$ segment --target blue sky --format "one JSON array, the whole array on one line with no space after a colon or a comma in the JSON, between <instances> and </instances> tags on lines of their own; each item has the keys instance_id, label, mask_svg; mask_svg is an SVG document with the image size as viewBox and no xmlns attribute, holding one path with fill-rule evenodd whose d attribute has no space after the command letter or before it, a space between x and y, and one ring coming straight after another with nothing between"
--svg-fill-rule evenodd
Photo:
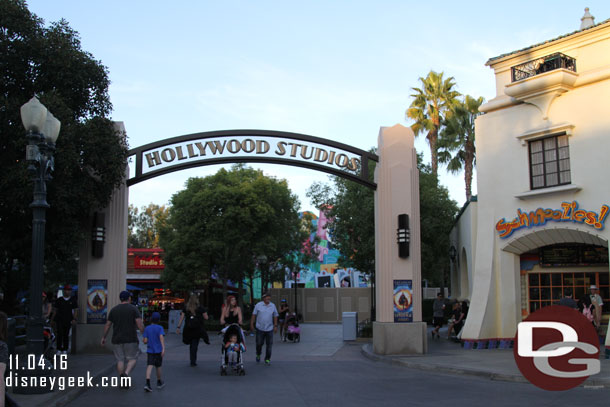
<instances>
[{"instance_id":1,"label":"blue sky","mask_svg":"<svg viewBox=\"0 0 610 407\"><path fill-rule=\"evenodd\" d=\"M114 108L112 119L125 122L130 147L185 134L224 129L261 129L297 132L330 139L365 149L375 146L380 126L410 125L403 114L410 103L411 88L432 69L454 77L460 92L489 99L496 97L493 71L484 64L490 58L577 30L586 6L598 23L610 17L610 1L513 1L509 3L485 1L310 1L306 2L284 1L135 1L29 0L29 9L49 23L64 18L81 35L82 47L108 67L111 81L110 94ZM165 204L189 177L213 174L220 167L214 166L178 172L153 179L130 188L130 202L140 207L149 203ZM300 168L271 165L256 165L270 175L287 179L291 188L300 198L303 209L313 209L304 193L313 181L329 181L326 174ZM460 206L465 200L463 174L451 176L440 168L441 181ZM415 146L429 162L429 150L424 137L420 135Z\"/></svg>"}]
</instances>

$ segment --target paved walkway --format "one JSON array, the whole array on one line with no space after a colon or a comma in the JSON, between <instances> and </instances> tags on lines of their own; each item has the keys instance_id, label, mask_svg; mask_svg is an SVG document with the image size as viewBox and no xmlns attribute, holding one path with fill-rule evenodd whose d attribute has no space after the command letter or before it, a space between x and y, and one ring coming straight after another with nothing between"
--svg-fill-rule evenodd
<instances>
[{"instance_id":1,"label":"paved walkway","mask_svg":"<svg viewBox=\"0 0 610 407\"><path fill-rule=\"evenodd\" d=\"M528 383L527 379L521 374L516 365L512 349L505 350L495 349L465 350L457 343L447 340L447 328L441 329L441 339L432 340L430 334L431 328L428 328L428 354L413 356L382 356L372 353L372 344L365 344L362 348L363 355L369 359L409 368L453 374L484 377L494 380L502 380L515 382ZM610 361L600 354L601 368L600 373L587 379L582 385L586 387L595 387L602 386L610 389Z\"/></svg>"},{"instance_id":2,"label":"paved walkway","mask_svg":"<svg viewBox=\"0 0 610 407\"><path fill-rule=\"evenodd\" d=\"M380 356L372 354L370 343L343 343L341 325L305 324L303 328L304 334L300 343L279 343L277 335L273 351L274 365L270 371L254 363L254 337L247 337L246 369L248 378L241 383L253 393L260 389L256 386L267 386L259 380L271 380L270 389L293 383L298 394L311 405L329 404L316 402L316 397L327 397L331 388L338 386L363 386L371 392L383 390L386 382L395 384L394 392L401 390L401 384L393 382L396 377L423 386L428 382L435 387L438 380L444 384L437 396L439 400L465 388L509 391L519 391L523 398L540 396L520 373L515 365L512 350L465 350L458 345L445 339L429 341L429 353L422 356ZM168 334L167 341L166 368L169 382L174 382L163 395L156 393L148 400L156 400L157 394L168 402L176 398L176 383L187 385L193 373L206 379L200 382L222 390L235 379L223 380L218 374L220 337L212 335L212 346L207 346L202 343L199 348L200 366L192 370L188 366L188 349L176 334ZM77 387L40 395L12 395L22 407L50 407L72 405L76 406L112 402L115 407L122 405L141 405L143 374L146 358L142 355L134 372L132 391L110 389ZM62 377L92 375L94 383L99 383L101 377L116 377L113 354L99 355L75 355L68 358L68 370L57 375ZM583 387L593 390L610 388L610 360L601 360L602 372L586 381ZM324 383L315 381L324 375L330 379L328 393L322 390L318 396L307 393L307 388L316 388ZM514 381L515 390L511 390L497 381ZM600 401L608 397L607 390L599 390L605 395L593 396L595 400ZM289 402L293 395L287 390L284 401ZM358 397L365 397L358 402L367 398L367 392ZM190 400L186 394L177 396ZM359 394L360 390L353 388L354 394ZM456 384L453 390L448 383ZM455 379L448 379L452 374Z\"/></svg>"}]
</instances>

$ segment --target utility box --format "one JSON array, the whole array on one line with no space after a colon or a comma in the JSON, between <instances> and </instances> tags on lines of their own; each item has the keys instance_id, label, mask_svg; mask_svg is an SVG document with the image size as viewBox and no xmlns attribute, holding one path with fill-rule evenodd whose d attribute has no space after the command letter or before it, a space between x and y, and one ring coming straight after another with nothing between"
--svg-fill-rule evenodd
<instances>
[{"instance_id":1,"label":"utility box","mask_svg":"<svg viewBox=\"0 0 610 407\"><path fill-rule=\"evenodd\" d=\"M168 320L168 332L171 333L175 333L177 328L179 327L178 324L181 311L179 310L171 310L169 311Z\"/></svg>"},{"instance_id":2,"label":"utility box","mask_svg":"<svg viewBox=\"0 0 610 407\"><path fill-rule=\"evenodd\" d=\"M342 312L343 338L344 341L352 341L356 340L357 336L357 323L358 325L357 316L357 312Z\"/></svg>"}]
</instances>

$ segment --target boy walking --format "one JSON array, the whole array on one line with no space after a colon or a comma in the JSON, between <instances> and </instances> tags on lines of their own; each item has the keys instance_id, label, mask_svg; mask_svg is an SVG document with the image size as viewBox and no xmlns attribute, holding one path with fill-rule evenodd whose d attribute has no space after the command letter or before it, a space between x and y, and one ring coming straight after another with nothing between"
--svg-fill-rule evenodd
<instances>
[{"instance_id":1,"label":"boy walking","mask_svg":"<svg viewBox=\"0 0 610 407\"><path fill-rule=\"evenodd\" d=\"M153 366L156 367L157 387L159 389L163 388L165 384L162 380L162 371L161 367L165 349L164 342L164 329L158 324L160 320L160 314L157 312L153 312L151 319L151 324L145 328L143 335L143 341L147 346L147 362L145 391L152 392L150 380L153 368Z\"/></svg>"}]
</instances>

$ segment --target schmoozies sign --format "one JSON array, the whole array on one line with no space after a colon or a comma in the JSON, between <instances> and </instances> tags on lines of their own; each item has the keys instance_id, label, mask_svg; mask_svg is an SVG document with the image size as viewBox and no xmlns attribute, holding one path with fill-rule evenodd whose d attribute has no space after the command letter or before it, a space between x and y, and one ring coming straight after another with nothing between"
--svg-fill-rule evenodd
<instances>
[{"instance_id":1,"label":"schmoozies sign","mask_svg":"<svg viewBox=\"0 0 610 407\"><path fill-rule=\"evenodd\" d=\"M502 219L496 223L496 228L500 238L507 238L513 234L513 232L522 228L530 228L544 225L548 222L571 222L585 224L595 229L602 230L609 211L609 205L603 204L598 212L582 209L580 209L577 200L570 202L562 202L559 209L545 209L539 208L533 211L527 212L517 208L517 216L513 219L509 221Z\"/></svg>"},{"instance_id":2,"label":"schmoozies sign","mask_svg":"<svg viewBox=\"0 0 610 407\"><path fill-rule=\"evenodd\" d=\"M308 168L340 176L365 185L374 189L377 185L369 180L368 167L368 160L379 161L376 155L360 149L334 141L301 134L261 130L232 130L193 134L172 138L142 146L129 151L131 171L126 185L130 186L150 178L187 168L224 163L251 162L274 163Z\"/></svg>"}]
</instances>

